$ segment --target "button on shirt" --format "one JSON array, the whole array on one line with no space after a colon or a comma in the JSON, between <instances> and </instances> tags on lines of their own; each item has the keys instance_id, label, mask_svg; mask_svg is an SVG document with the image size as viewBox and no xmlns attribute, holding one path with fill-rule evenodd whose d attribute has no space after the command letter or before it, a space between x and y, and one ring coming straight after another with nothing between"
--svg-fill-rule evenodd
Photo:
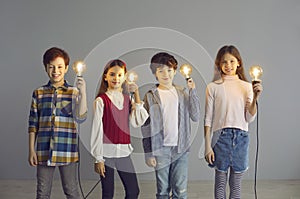
<instances>
[{"instance_id":1,"label":"button on shirt","mask_svg":"<svg viewBox=\"0 0 300 199\"><path fill-rule=\"evenodd\" d=\"M29 127L28 131L31 132L36 133L37 137L37 148L36 152L38 157L38 163L41 165L56 166L69 164L69 163L78 161L77 130L76 122L83 122L86 118L86 114L79 116L76 115L77 111L77 100L79 96L78 88L70 86L66 81L63 86L56 88L49 82L45 85L35 90L32 95L32 100L29 119Z\"/></svg>"}]
</instances>

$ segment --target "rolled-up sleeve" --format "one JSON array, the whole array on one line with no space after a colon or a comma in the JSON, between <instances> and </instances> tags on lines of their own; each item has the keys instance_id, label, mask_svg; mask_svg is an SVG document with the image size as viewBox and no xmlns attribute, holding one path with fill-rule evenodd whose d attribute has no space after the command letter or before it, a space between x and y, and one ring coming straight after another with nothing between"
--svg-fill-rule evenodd
<instances>
[{"instance_id":1,"label":"rolled-up sleeve","mask_svg":"<svg viewBox=\"0 0 300 199\"><path fill-rule=\"evenodd\" d=\"M30 112L29 117L29 122L28 120L29 125L28 129L28 133L32 133L31 132L35 133L37 132L39 127L38 126L38 116L37 105L38 107L37 102L37 96L36 92L33 92L32 97Z\"/></svg>"},{"instance_id":2,"label":"rolled-up sleeve","mask_svg":"<svg viewBox=\"0 0 300 199\"><path fill-rule=\"evenodd\" d=\"M200 120L200 99L197 93L196 89L190 89L189 91L189 95L190 111L190 116L192 121L196 122Z\"/></svg>"},{"instance_id":3,"label":"rolled-up sleeve","mask_svg":"<svg viewBox=\"0 0 300 199\"><path fill-rule=\"evenodd\" d=\"M145 160L146 160L151 157L153 157L152 151L151 138L151 133L150 118L149 116L141 127L141 130L143 138L143 147L145 156ZM147 94L146 95L144 98L144 106L146 111L148 112L150 111L149 108L150 110L148 99L149 101Z\"/></svg>"}]
</instances>

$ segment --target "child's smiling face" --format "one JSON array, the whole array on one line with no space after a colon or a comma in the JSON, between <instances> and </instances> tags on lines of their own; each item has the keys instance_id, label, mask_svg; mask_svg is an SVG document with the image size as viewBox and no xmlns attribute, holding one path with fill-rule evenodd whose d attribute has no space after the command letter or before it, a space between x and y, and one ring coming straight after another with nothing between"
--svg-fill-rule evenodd
<instances>
[{"instance_id":1,"label":"child's smiling face","mask_svg":"<svg viewBox=\"0 0 300 199\"><path fill-rule=\"evenodd\" d=\"M168 88L171 86L172 86L173 80L176 73L176 71L171 67L166 66L168 65L164 65L162 66L157 68L155 75L160 85L161 85Z\"/></svg>"},{"instance_id":2,"label":"child's smiling face","mask_svg":"<svg viewBox=\"0 0 300 199\"><path fill-rule=\"evenodd\" d=\"M65 65L65 62L63 58L61 57L57 57L48 64L47 63L46 70L46 71L50 79L50 80L54 87L58 87L63 85L64 83L64 77L68 70L68 66Z\"/></svg>"},{"instance_id":3,"label":"child's smiling face","mask_svg":"<svg viewBox=\"0 0 300 199\"><path fill-rule=\"evenodd\" d=\"M233 76L231 75L236 75L236 71L239 66L239 63L237 58L229 53L227 53L221 58L220 63L220 67L223 73L223 74Z\"/></svg>"},{"instance_id":4,"label":"child's smiling face","mask_svg":"<svg viewBox=\"0 0 300 199\"><path fill-rule=\"evenodd\" d=\"M125 73L124 69L119 66L112 66L108 71L105 77L105 81L107 81L108 87L108 89L113 90L117 90L122 88L122 84L124 83L125 79Z\"/></svg>"}]
</instances>

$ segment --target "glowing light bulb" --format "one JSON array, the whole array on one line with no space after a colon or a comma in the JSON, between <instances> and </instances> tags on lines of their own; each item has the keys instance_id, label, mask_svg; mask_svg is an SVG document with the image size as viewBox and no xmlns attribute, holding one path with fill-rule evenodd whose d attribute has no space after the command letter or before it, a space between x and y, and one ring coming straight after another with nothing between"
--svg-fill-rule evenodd
<instances>
[{"instance_id":1,"label":"glowing light bulb","mask_svg":"<svg viewBox=\"0 0 300 199\"><path fill-rule=\"evenodd\" d=\"M184 64L180 66L180 71L179 69L180 73L186 78L187 81L189 79L192 72L192 67L188 64Z\"/></svg>"},{"instance_id":2,"label":"glowing light bulb","mask_svg":"<svg viewBox=\"0 0 300 199\"><path fill-rule=\"evenodd\" d=\"M129 71L128 73L127 71L126 79L128 83L128 84L135 83L137 81L138 77L137 73L133 71Z\"/></svg>"},{"instance_id":3,"label":"glowing light bulb","mask_svg":"<svg viewBox=\"0 0 300 199\"><path fill-rule=\"evenodd\" d=\"M126 75L126 80L128 84L132 84L136 82L138 78L138 76L136 72L134 71L128 71ZM130 97L132 101L133 97L134 92L130 92Z\"/></svg>"},{"instance_id":4,"label":"glowing light bulb","mask_svg":"<svg viewBox=\"0 0 300 199\"><path fill-rule=\"evenodd\" d=\"M257 82L262 80L258 79L262 76L263 72L262 68L258 65L253 65L255 66L251 66L249 70L249 73L252 79L252 82Z\"/></svg>"},{"instance_id":5,"label":"glowing light bulb","mask_svg":"<svg viewBox=\"0 0 300 199\"><path fill-rule=\"evenodd\" d=\"M72 67L74 72L76 73L77 77L82 77L82 75L86 70L86 64L82 61L77 61L73 63Z\"/></svg>"}]
</instances>

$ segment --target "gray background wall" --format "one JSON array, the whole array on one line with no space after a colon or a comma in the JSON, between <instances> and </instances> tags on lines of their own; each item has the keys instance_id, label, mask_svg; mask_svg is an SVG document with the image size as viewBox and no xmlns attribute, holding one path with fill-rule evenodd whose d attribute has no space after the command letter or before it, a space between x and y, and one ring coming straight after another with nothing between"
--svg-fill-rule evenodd
<instances>
[{"instance_id":1,"label":"gray background wall","mask_svg":"<svg viewBox=\"0 0 300 199\"><path fill-rule=\"evenodd\" d=\"M246 71L253 64L261 64L264 70L263 81L264 91L260 101L259 125L260 135L260 144L258 168L258 179L300 179L300 147L299 142L300 138L299 127L297 123L300 117L298 78L300 73L299 63L300 25L300 3L296 0L281 1L277 0L267 0L239 1L235 0L221 1L200 1L196 0L182 1L177 0L153 1L140 0L136 1L79 1L67 0L63 1L53 0L49 1L19 0L2 0L0 4L0 57L1 117L0 124L1 128L0 151L1 162L0 167L0 179L35 179L35 169L27 164L28 148L27 121L32 90L48 81L41 61L44 51L51 46L58 46L67 50L71 57L71 62L77 59L83 59L101 42L113 35L133 28L150 27L161 27L175 30L184 33L203 46L213 60L218 49L225 44L234 44L239 48L245 63ZM206 166L205 162L197 157L203 134L202 121L200 121L192 148L189 167L191 180L212 179L213 174L211 169ZM93 179L97 178L93 171L93 161L87 149L81 145L81 175L83 179ZM250 127L251 133L250 168L246 175L247 179L253 179L256 138L255 134L256 126L254 122ZM205 84L199 78L198 87L203 105ZM94 96L96 81L88 84L88 90L89 96ZM139 174L141 179L153 179L153 173ZM70 70L67 78L71 83L74 79L74 73ZM140 53L148 61L150 52ZM133 60L130 54L123 57ZM90 65L90 71L97 70ZM91 113L91 102L88 107ZM213 70L212 65L207 67ZM86 79L90 78L87 73Z\"/></svg>"}]
</instances>

